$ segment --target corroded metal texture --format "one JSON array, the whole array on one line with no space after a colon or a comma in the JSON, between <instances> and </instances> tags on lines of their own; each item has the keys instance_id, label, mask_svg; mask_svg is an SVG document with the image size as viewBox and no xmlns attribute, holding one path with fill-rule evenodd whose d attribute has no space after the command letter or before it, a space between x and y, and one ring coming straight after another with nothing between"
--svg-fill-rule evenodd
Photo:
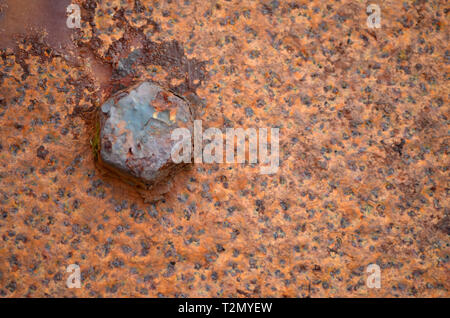
<instances>
[{"instance_id":1,"label":"corroded metal texture","mask_svg":"<svg viewBox=\"0 0 450 318\"><path fill-rule=\"evenodd\" d=\"M31 33L16 45L0 52L0 293L1 297L72 296L97 297L232 296L304 297L308 296L449 297L448 102L448 1L381 1L381 29L367 29L366 2L350 0L332 1L305 0L293 1L167 1L79 0L82 24L80 30L73 30L75 51L63 51ZM174 177L173 188L159 203L147 204L134 189L102 172L95 160L95 115L103 103L116 92L141 81L152 81L198 103L198 118L212 127L280 127L280 167L275 175L260 175L258 165L228 164L198 164ZM77 263L81 268L82 289L66 287L68 265ZM381 269L381 289L366 287L367 265L378 264Z\"/></svg>"},{"instance_id":2,"label":"corroded metal texture","mask_svg":"<svg viewBox=\"0 0 450 318\"><path fill-rule=\"evenodd\" d=\"M100 131L100 161L126 178L128 175L133 180L149 189L165 181L185 164L184 162L176 164L172 161L171 152L175 142L171 137L172 132L178 128L186 128L193 132L193 113L188 102L184 99L163 88L151 82L145 82L125 91L121 91L109 99L101 106L100 115L101 126Z\"/></svg>"},{"instance_id":3,"label":"corroded metal texture","mask_svg":"<svg viewBox=\"0 0 450 318\"><path fill-rule=\"evenodd\" d=\"M72 30L66 27L66 7L70 4L71 0L35 0L31 1L27 0L0 0L0 48L13 47L15 42L15 36L19 36L31 30L38 30L45 31L40 34L46 37L46 41L54 48L62 48L71 45L71 36Z\"/></svg>"}]
</instances>

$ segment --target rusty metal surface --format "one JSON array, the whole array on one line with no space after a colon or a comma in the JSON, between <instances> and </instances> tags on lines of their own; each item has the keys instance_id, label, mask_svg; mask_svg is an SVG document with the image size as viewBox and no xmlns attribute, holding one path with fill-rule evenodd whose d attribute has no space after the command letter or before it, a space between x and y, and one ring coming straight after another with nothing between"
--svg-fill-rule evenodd
<instances>
[{"instance_id":1,"label":"rusty metal surface","mask_svg":"<svg viewBox=\"0 0 450 318\"><path fill-rule=\"evenodd\" d=\"M168 296L215 297L219 296L252 297L400 296L449 297L448 154L448 1L382 1L382 28L367 29L366 1L150 1L78 1L82 10L82 28L71 32L73 39L66 49L30 32L14 46L4 44L0 58L0 297L82 296L87 297L157 297ZM234 164L199 164L175 177L172 188L159 203L146 204L136 190L104 173L97 165L91 143L95 134L95 112L112 94L139 81L151 80L198 104L198 117L212 127L280 127L280 168L275 175L261 175L257 166ZM381 289L367 289L365 269L369 263L381 266ZM82 273L82 289L66 288L67 265L78 263Z\"/></svg>"}]
</instances>

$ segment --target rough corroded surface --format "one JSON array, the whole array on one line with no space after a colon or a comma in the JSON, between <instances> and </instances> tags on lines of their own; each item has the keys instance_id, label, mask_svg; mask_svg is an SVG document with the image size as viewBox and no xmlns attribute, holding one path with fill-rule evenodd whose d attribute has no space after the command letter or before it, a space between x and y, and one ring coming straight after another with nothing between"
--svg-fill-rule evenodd
<instances>
[{"instance_id":1,"label":"rough corroded surface","mask_svg":"<svg viewBox=\"0 0 450 318\"><path fill-rule=\"evenodd\" d=\"M100 135L100 158L102 163L124 176L143 184L147 188L151 188L156 184L166 181L169 176L186 164L182 163L175 164L172 160L171 153L175 141L171 139L172 132L178 128L188 128L193 134L193 113L187 101L151 82L145 82L133 88L118 93L109 99L101 106L100 117L101 124Z\"/></svg>"},{"instance_id":2,"label":"rough corroded surface","mask_svg":"<svg viewBox=\"0 0 450 318\"><path fill-rule=\"evenodd\" d=\"M449 292L448 79L448 1L380 1L382 28L369 30L366 25L366 2L350 0L332 1L305 0L293 1L151 1L81 1L83 25L76 38L77 45L89 52L75 66L35 39L0 53L0 295L6 297L22 296L149 297L178 296L250 296L296 297L353 296L396 297L400 296L449 297ZM91 145L95 127L89 118L110 95L137 81L151 80L186 97L195 91L199 105L199 118L212 127L280 127L280 167L276 175L260 175L258 165L200 165L175 177L173 190L159 203L147 204L131 189L111 179L96 166ZM79 263L82 275L82 289L66 289L67 265ZM367 289L365 268L373 262L381 266L381 289Z\"/></svg>"}]
</instances>

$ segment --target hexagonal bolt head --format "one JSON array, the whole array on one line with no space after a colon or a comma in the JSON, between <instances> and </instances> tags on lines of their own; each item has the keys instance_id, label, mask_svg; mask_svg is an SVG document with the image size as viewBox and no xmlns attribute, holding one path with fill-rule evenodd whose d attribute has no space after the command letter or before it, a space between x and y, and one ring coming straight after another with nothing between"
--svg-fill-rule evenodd
<instances>
[{"instance_id":1,"label":"hexagonal bolt head","mask_svg":"<svg viewBox=\"0 0 450 318\"><path fill-rule=\"evenodd\" d=\"M171 132L177 128L186 128L190 130L192 135L194 118L192 110L188 101L170 91L150 82L144 82L114 95L101 106L100 117L100 161L103 166L113 171L128 182L149 189L171 177L174 173L187 164L185 163L175 164L171 158L171 151L174 143L171 139Z\"/></svg>"}]
</instances>

